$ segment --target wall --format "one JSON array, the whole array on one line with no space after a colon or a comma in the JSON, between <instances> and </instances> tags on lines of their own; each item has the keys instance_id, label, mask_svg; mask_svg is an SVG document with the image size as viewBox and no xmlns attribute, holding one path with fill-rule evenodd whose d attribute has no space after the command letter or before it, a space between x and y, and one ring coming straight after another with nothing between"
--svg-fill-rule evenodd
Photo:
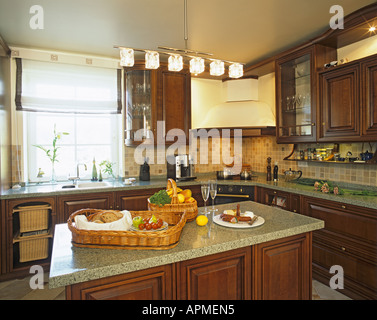
<instances>
[{"instance_id":1,"label":"wall","mask_svg":"<svg viewBox=\"0 0 377 320\"><path fill-rule=\"evenodd\" d=\"M10 188L11 174L11 148L10 133L11 129L10 106L10 58L6 56L0 45L0 192L4 191Z\"/></svg>"}]
</instances>

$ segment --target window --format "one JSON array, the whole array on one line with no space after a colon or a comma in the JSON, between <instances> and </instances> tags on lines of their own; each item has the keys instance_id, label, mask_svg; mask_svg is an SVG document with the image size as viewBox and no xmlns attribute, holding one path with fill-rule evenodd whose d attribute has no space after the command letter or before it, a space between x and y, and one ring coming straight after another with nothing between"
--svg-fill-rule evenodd
<instances>
[{"instance_id":1,"label":"window","mask_svg":"<svg viewBox=\"0 0 377 320\"><path fill-rule=\"evenodd\" d=\"M27 174L29 182L49 181L51 177L51 162L44 152L34 145L40 145L48 149L52 148L53 133L55 124L57 132L68 132L70 135L63 135L57 143L58 148L57 155L58 162L55 163L56 180L66 180L70 176L76 176L77 164L85 164L87 168L86 172L84 166L80 166L80 179L91 179L93 160L95 158L98 172L100 163L105 160L115 163L114 170L115 175L118 171L119 165L119 152L121 140L121 116L112 114L98 115L64 114L33 112L27 112L24 131L26 133ZM39 167L45 174L42 178L37 178ZM104 173L103 178L107 177Z\"/></svg>"},{"instance_id":2,"label":"window","mask_svg":"<svg viewBox=\"0 0 377 320\"><path fill-rule=\"evenodd\" d=\"M16 110L23 111L25 163L25 179L29 182L50 181L52 174L52 164L46 152L35 146L39 145L47 150L52 149L55 127L57 132L68 132L57 141L57 162L55 162L55 176L57 180L66 180L70 177L77 177L77 164L85 164L87 168L86 172L84 166L80 166L80 179L90 179L92 174L93 160L95 159L98 172L100 162L107 160L114 163L113 172L117 176L119 171L122 130L121 78L121 71L116 69L21 59L17 58L16 97ZM44 172L43 178L37 175L40 171ZM102 178L107 178L105 173Z\"/></svg>"}]
</instances>

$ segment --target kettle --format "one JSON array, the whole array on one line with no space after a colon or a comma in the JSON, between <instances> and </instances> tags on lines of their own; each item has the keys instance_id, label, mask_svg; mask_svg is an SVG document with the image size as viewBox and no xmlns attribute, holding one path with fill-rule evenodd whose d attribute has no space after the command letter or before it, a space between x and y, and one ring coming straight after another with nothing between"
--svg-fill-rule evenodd
<instances>
[{"instance_id":1,"label":"kettle","mask_svg":"<svg viewBox=\"0 0 377 320\"><path fill-rule=\"evenodd\" d=\"M300 170L296 171L292 171L291 168L290 169L284 172L285 181L287 182L295 180L298 180L302 175L302 171Z\"/></svg>"},{"instance_id":2,"label":"kettle","mask_svg":"<svg viewBox=\"0 0 377 320\"><path fill-rule=\"evenodd\" d=\"M139 177L140 181L149 181L150 179L150 168L148 164L148 158L146 158L143 165L140 166L140 172Z\"/></svg>"}]
</instances>

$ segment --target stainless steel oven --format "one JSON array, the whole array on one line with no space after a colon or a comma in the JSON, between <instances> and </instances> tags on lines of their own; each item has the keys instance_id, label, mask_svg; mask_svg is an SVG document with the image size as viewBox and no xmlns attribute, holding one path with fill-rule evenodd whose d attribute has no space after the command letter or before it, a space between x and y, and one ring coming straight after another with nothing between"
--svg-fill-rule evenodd
<instances>
[{"instance_id":1,"label":"stainless steel oven","mask_svg":"<svg viewBox=\"0 0 377 320\"><path fill-rule=\"evenodd\" d=\"M215 204L223 204L244 201L254 201L255 197L255 186L233 185L222 185L222 184L217 186L217 194L215 200Z\"/></svg>"}]
</instances>

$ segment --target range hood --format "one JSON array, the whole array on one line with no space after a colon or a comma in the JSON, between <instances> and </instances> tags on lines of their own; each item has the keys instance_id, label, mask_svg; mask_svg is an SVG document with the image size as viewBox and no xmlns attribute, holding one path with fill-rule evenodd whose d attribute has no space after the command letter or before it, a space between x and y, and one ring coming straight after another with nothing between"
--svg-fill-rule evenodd
<instances>
[{"instance_id":1,"label":"range hood","mask_svg":"<svg viewBox=\"0 0 377 320\"><path fill-rule=\"evenodd\" d=\"M266 103L258 100L259 96L258 83L258 79L241 79L239 80L230 80L223 83L223 95L225 100L226 101L213 107L208 111L200 127L203 128L240 128L244 129L263 128L269 128L274 129L276 125L275 116L272 107ZM274 132L274 130L270 130L270 132Z\"/></svg>"}]
</instances>

